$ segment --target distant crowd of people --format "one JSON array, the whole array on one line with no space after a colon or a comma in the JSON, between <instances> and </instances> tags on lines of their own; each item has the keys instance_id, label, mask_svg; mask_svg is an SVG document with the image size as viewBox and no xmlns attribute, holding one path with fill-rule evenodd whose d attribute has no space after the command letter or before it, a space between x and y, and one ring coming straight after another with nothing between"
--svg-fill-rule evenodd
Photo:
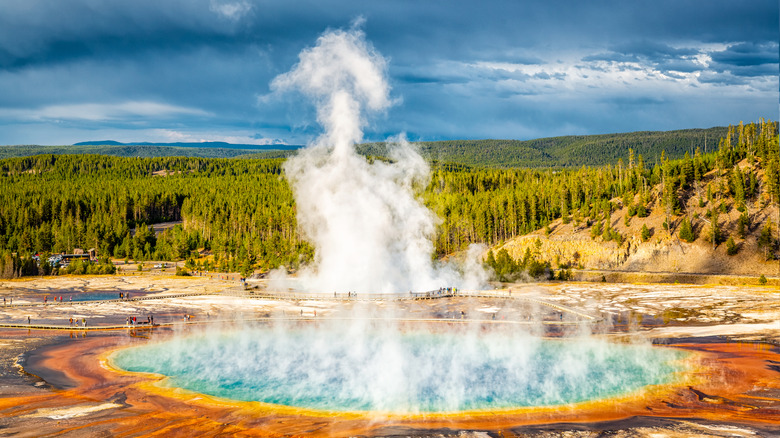
<instances>
[{"instance_id":1,"label":"distant crowd of people","mask_svg":"<svg viewBox=\"0 0 780 438\"><path fill-rule=\"evenodd\" d=\"M139 323L136 316L128 317L126 319L126 326L136 326L140 324L144 324L146 325L153 326L154 324L154 319L153 315L148 315L145 322L143 320Z\"/></svg>"}]
</instances>

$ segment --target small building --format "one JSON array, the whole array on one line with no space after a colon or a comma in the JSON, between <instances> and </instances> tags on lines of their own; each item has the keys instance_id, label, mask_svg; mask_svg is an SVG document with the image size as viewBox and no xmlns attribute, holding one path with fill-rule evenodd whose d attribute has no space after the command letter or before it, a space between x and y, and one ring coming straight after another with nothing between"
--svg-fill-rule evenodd
<instances>
[{"instance_id":1,"label":"small building","mask_svg":"<svg viewBox=\"0 0 780 438\"><path fill-rule=\"evenodd\" d=\"M89 254L60 254L60 266L66 266L74 261L79 260L86 262L91 262L92 260Z\"/></svg>"}]
</instances>

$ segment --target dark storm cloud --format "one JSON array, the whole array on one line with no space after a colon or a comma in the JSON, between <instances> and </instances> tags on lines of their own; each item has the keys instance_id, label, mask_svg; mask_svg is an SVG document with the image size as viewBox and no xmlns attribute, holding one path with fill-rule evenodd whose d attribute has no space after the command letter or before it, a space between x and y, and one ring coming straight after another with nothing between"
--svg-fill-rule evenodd
<instances>
[{"instance_id":1,"label":"dark storm cloud","mask_svg":"<svg viewBox=\"0 0 780 438\"><path fill-rule=\"evenodd\" d=\"M504 137L519 138L570 133L687 127L706 119L706 125L732 123L736 109L757 108L735 119L755 118L777 102L776 91L765 99L751 97L753 105L711 105L712 97L706 92L648 102L646 96L689 92L698 85L770 87L776 83L778 6L775 0L757 0L748 5L728 0L697 2L662 0L652 2L598 1L532 1L400 0L391 2L246 0L145 0L123 1L77 0L2 1L0 18L0 143L48 141L64 131L82 141L98 129L126 133L125 141L149 127L180 131L208 130L225 135L238 130L248 137L284 138L295 144L318 133L312 109L306 101L257 99L269 93L269 81L295 64L299 53L327 29L347 28L361 16L366 37L387 60L393 96L401 102L371 123L366 137L376 138L406 130L412 138L459 138ZM687 88L654 91L652 82L660 71L667 81L688 80ZM638 79L611 79L614 74L638 75L651 68L641 90L623 85ZM700 107L695 118L686 118L681 108ZM701 53L712 57L709 67L696 60ZM726 49L713 52L707 44Z\"/></svg>"},{"instance_id":2,"label":"dark storm cloud","mask_svg":"<svg viewBox=\"0 0 780 438\"><path fill-rule=\"evenodd\" d=\"M623 43L613 46L612 51L619 54L636 59L646 58L652 60L675 59L675 58L688 57L698 54L699 50L691 48L675 48L663 43L652 41L643 40L641 41L634 41L627 43Z\"/></svg>"},{"instance_id":3,"label":"dark storm cloud","mask_svg":"<svg viewBox=\"0 0 780 438\"><path fill-rule=\"evenodd\" d=\"M396 74L395 79L400 82L411 84L447 84L464 83L468 82L468 79L461 77L449 76L451 77L443 76L438 76L432 75L426 76L422 74L408 73L410 74Z\"/></svg>"},{"instance_id":4,"label":"dark storm cloud","mask_svg":"<svg viewBox=\"0 0 780 438\"><path fill-rule=\"evenodd\" d=\"M702 70L706 67L695 60L695 56L702 53L699 49L685 47L677 48L659 42L647 41L634 41L627 43L623 43L613 46L610 51L583 57L582 61L588 62L597 61L624 63L633 63L651 67L673 77L682 77L677 72L689 73ZM627 65L618 68L633 68Z\"/></svg>"},{"instance_id":5,"label":"dark storm cloud","mask_svg":"<svg viewBox=\"0 0 780 438\"><path fill-rule=\"evenodd\" d=\"M748 42L739 43L731 46L722 51L714 52L710 55L713 61L713 69L718 72L728 71L732 74L738 76L764 76L778 73L778 66L779 58L778 51L779 47L777 42L760 43Z\"/></svg>"},{"instance_id":6,"label":"dark storm cloud","mask_svg":"<svg viewBox=\"0 0 780 438\"><path fill-rule=\"evenodd\" d=\"M778 42L760 44L749 42L744 42L730 46L725 50L712 53L711 57L714 61L724 65L743 66L751 66L769 64L778 64Z\"/></svg>"},{"instance_id":7,"label":"dark storm cloud","mask_svg":"<svg viewBox=\"0 0 780 438\"><path fill-rule=\"evenodd\" d=\"M217 20L211 20L204 14L195 13L198 2L163 2L157 7L149 1L131 2L114 2L101 5L95 2L52 2L32 0L28 2L5 2L0 19L0 68L19 68L60 63L95 57L112 59L147 52L161 50L175 52L207 43L212 44L229 41L230 33L226 26L220 26Z\"/></svg>"}]
</instances>

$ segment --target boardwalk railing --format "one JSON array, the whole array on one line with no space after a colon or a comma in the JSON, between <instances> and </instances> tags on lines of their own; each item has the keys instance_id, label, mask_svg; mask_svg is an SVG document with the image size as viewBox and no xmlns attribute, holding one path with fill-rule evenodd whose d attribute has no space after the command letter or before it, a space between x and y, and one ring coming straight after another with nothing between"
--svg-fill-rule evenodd
<instances>
[{"instance_id":1,"label":"boardwalk railing","mask_svg":"<svg viewBox=\"0 0 780 438\"><path fill-rule=\"evenodd\" d=\"M134 297L127 299L87 300L67 301L47 301L46 303L40 302L29 302L0 304L0 309L5 308L39 307L60 306L74 306L92 304L115 303L141 301L166 299L187 297L209 295L218 295L220 292L192 292L188 293L169 294L159 295L146 295Z\"/></svg>"},{"instance_id":2,"label":"boardwalk railing","mask_svg":"<svg viewBox=\"0 0 780 438\"><path fill-rule=\"evenodd\" d=\"M302 301L394 301L431 300L456 297L506 299L529 302L552 308L561 312L573 314L590 321L602 320L601 318L566 306L520 295L513 295L511 289L481 290L464 290L453 288L442 288L442 289L424 292L410 292L406 294L375 294L341 293L326 294L320 293L287 292L273 291L248 291L233 289L222 293L243 297L260 299Z\"/></svg>"},{"instance_id":3,"label":"boardwalk railing","mask_svg":"<svg viewBox=\"0 0 780 438\"><path fill-rule=\"evenodd\" d=\"M559 304L515 294L509 289L483 290L464 290L453 288L445 288L423 292L413 292L397 294L332 293L315 293L245 290L242 286L217 292L202 292L139 296L128 299L94 300L40 303L15 303L6 307L74 306L91 304L116 303L190 297L208 295L224 295L242 298L288 301L340 301L344 302L389 301L406 301L433 300L447 298L476 298L503 299L527 302L551 308L561 312L575 315L585 320L595 322L602 318ZM0 323L0 327L19 327L21 324L8 324ZM25 325L26 328L39 328L35 326ZM124 328L124 326L118 326L110 328Z\"/></svg>"}]
</instances>

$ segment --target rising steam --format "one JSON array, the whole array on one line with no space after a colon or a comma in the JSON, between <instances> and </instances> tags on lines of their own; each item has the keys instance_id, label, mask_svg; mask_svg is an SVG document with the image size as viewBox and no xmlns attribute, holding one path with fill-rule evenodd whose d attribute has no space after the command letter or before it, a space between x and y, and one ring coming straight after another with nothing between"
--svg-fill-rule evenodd
<instances>
[{"instance_id":1,"label":"rising steam","mask_svg":"<svg viewBox=\"0 0 780 438\"><path fill-rule=\"evenodd\" d=\"M205 331L114 353L111 360L118 366L133 371L160 373L172 377L170 384L221 397L332 411L419 413L561 405L626 394L676 378L678 353L648 345L623 345L588 336L588 326L574 341L544 340L533 333L544 333L544 313L532 309L533 320L517 318L511 301L506 304L507 321L441 321L446 324L398 325L389 312L401 310L378 305L373 314L363 306L348 307L340 317L316 319L316 325L281 318L270 323ZM324 133L297 156L288 160L285 169L295 194L302 234L317 247L314 263L300 275L305 290L391 293L429 290L444 286L479 288L487 280L477 257L482 250L474 246L460 269L435 265L431 258L436 219L414 194L428 183L429 166L402 137L389 145L389 162L369 162L356 153L354 145L361 141L367 115L385 110L391 103L385 74L386 62L365 40L361 31L329 31L319 38L315 47L303 51L293 70L273 80L274 90L297 90L314 100ZM439 320L450 311L465 317L463 302L422 313Z\"/></svg>"},{"instance_id":2,"label":"rising steam","mask_svg":"<svg viewBox=\"0 0 780 438\"><path fill-rule=\"evenodd\" d=\"M355 151L355 144L361 141L367 116L384 111L391 105L390 88L385 77L386 61L365 39L361 30L338 30L326 32L318 39L315 47L304 50L299 56L299 62L291 71L275 78L271 86L275 91L298 90L313 101L317 110L317 120L324 130L323 134L299 154L286 162L285 170L294 192L297 205L297 217L301 233L317 248L314 263L299 276L305 290L391 293L428 290L460 283L453 269L436 267L432 261L432 238L435 232L436 217L415 197L415 192L428 184L429 166L402 136L388 144L389 163L380 161L369 162Z\"/></svg>"}]
</instances>

